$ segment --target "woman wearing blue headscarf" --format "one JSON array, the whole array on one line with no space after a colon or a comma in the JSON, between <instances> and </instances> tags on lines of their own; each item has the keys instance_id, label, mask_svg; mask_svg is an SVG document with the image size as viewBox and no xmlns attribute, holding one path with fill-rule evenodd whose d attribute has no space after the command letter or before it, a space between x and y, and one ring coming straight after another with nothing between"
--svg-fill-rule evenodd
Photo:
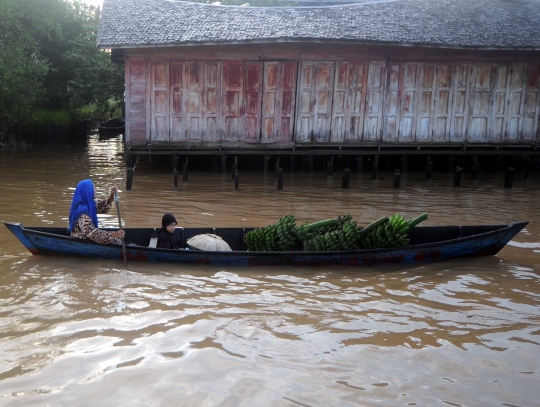
<instances>
[{"instance_id":1,"label":"woman wearing blue headscarf","mask_svg":"<svg viewBox=\"0 0 540 407\"><path fill-rule=\"evenodd\" d=\"M122 229L114 232L108 232L98 229L97 213L107 213L111 207L115 193L119 190L115 184L111 189L111 193L108 199L98 200L95 198L96 192L93 182L88 179L79 182L74 193L69 215L69 225L68 230L73 238L84 239L88 239L101 244L106 244L110 243L121 244L121 239L126 234Z\"/></svg>"}]
</instances>

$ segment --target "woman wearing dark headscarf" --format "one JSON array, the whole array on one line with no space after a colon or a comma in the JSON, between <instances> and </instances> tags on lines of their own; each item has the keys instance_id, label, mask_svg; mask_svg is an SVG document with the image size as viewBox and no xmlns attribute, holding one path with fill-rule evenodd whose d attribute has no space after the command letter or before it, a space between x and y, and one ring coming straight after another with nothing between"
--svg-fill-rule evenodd
<instances>
[{"instance_id":1,"label":"woman wearing dark headscarf","mask_svg":"<svg viewBox=\"0 0 540 407\"><path fill-rule=\"evenodd\" d=\"M95 199L96 191L93 182L88 179L79 182L74 193L69 215L69 225L68 230L73 238L84 239L88 239L101 244L106 244L110 243L121 244L121 239L126 234L122 229L114 232L108 232L98 229L97 213L107 213L111 207L115 194L118 189L115 184L111 189L111 193L108 199L98 200Z\"/></svg>"},{"instance_id":2,"label":"woman wearing dark headscarf","mask_svg":"<svg viewBox=\"0 0 540 407\"><path fill-rule=\"evenodd\" d=\"M163 216L162 221L162 227L158 233L157 247L159 248L178 249L173 238L173 234L176 228L177 222L173 214L168 213Z\"/></svg>"}]
</instances>

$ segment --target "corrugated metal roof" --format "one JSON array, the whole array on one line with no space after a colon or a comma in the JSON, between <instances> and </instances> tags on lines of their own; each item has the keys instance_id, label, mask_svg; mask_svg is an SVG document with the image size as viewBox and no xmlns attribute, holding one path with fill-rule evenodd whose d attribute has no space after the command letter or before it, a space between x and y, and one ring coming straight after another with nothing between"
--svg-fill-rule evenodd
<instances>
[{"instance_id":1,"label":"corrugated metal roof","mask_svg":"<svg viewBox=\"0 0 540 407\"><path fill-rule=\"evenodd\" d=\"M380 43L459 47L496 48L540 48L540 0L402 0L329 7L267 8L218 6L170 0L104 0L98 36L98 46L104 48L214 44L315 41L340 41L356 43Z\"/></svg>"}]
</instances>

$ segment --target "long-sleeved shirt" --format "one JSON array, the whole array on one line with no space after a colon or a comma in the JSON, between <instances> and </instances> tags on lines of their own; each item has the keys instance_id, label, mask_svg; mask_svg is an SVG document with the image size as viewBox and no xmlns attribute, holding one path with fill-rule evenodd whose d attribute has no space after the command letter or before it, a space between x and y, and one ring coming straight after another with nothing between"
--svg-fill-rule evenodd
<instances>
[{"instance_id":1,"label":"long-sleeved shirt","mask_svg":"<svg viewBox=\"0 0 540 407\"><path fill-rule=\"evenodd\" d=\"M117 244L121 244L121 239L114 237L108 232L101 230L94 225L91 218L85 214L81 214L73 228L71 234L71 238L86 239L91 240L101 244L107 244L112 243ZM113 203L110 203L106 200L98 200L97 213L107 213L110 209Z\"/></svg>"}]
</instances>

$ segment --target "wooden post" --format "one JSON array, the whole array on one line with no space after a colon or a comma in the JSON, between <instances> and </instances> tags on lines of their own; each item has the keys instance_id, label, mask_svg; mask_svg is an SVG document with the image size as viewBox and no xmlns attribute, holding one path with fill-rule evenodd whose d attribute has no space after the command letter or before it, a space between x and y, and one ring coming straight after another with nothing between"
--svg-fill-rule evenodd
<instances>
[{"instance_id":1,"label":"wooden post","mask_svg":"<svg viewBox=\"0 0 540 407\"><path fill-rule=\"evenodd\" d=\"M378 166L379 156L375 155L373 159L372 170L372 179L374 180L378 178Z\"/></svg>"},{"instance_id":2,"label":"wooden post","mask_svg":"<svg viewBox=\"0 0 540 407\"><path fill-rule=\"evenodd\" d=\"M478 158L477 156L473 156L473 162L471 172L471 179L478 179L480 165L478 162Z\"/></svg>"},{"instance_id":3,"label":"wooden post","mask_svg":"<svg viewBox=\"0 0 540 407\"><path fill-rule=\"evenodd\" d=\"M184 164L183 165L183 182L187 182L188 180L188 164L186 163Z\"/></svg>"},{"instance_id":4,"label":"wooden post","mask_svg":"<svg viewBox=\"0 0 540 407\"><path fill-rule=\"evenodd\" d=\"M408 156L405 154L403 154L402 157L402 173L403 173L407 172L408 164Z\"/></svg>"},{"instance_id":5,"label":"wooden post","mask_svg":"<svg viewBox=\"0 0 540 407\"><path fill-rule=\"evenodd\" d=\"M308 157L309 167L309 173L313 173L314 171L314 157L311 153Z\"/></svg>"},{"instance_id":6,"label":"wooden post","mask_svg":"<svg viewBox=\"0 0 540 407\"><path fill-rule=\"evenodd\" d=\"M290 163L291 173L294 173L295 163L295 156L293 153L290 157Z\"/></svg>"},{"instance_id":7,"label":"wooden post","mask_svg":"<svg viewBox=\"0 0 540 407\"><path fill-rule=\"evenodd\" d=\"M178 188L178 155L173 155L173 169L174 187L177 188Z\"/></svg>"},{"instance_id":8,"label":"wooden post","mask_svg":"<svg viewBox=\"0 0 540 407\"><path fill-rule=\"evenodd\" d=\"M497 155L496 160L496 165L495 172L498 173L502 171L503 164L504 158L502 155Z\"/></svg>"},{"instance_id":9,"label":"wooden post","mask_svg":"<svg viewBox=\"0 0 540 407\"><path fill-rule=\"evenodd\" d=\"M451 155L448 158L448 172L453 173L454 171L455 160L455 156Z\"/></svg>"},{"instance_id":10,"label":"wooden post","mask_svg":"<svg viewBox=\"0 0 540 407\"><path fill-rule=\"evenodd\" d=\"M433 175L433 163L431 160L430 156L427 157L426 176L426 180L431 180Z\"/></svg>"},{"instance_id":11,"label":"wooden post","mask_svg":"<svg viewBox=\"0 0 540 407\"><path fill-rule=\"evenodd\" d=\"M235 169L234 172L235 186L235 190L239 190L238 189L239 176L238 169Z\"/></svg>"},{"instance_id":12,"label":"wooden post","mask_svg":"<svg viewBox=\"0 0 540 407\"><path fill-rule=\"evenodd\" d=\"M275 164L274 172L276 179L278 175L278 171L280 167L280 157L278 156L275 163Z\"/></svg>"},{"instance_id":13,"label":"wooden post","mask_svg":"<svg viewBox=\"0 0 540 407\"><path fill-rule=\"evenodd\" d=\"M333 175L333 166L332 161L327 161L327 177L332 177Z\"/></svg>"},{"instance_id":14,"label":"wooden post","mask_svg":"<svg viewBox=\"0 0 540 407\"><path fill-rule=\"evenodd\" d=\"M277 189L279 190L283 190L283 170L282 168L278 168L277 175Z\"/></svg>"},{"instance_id":15,"label":"wooden post","mask_svg":"<svg viewBox=\"0 0 540 407\"><path fill-rule=\"evenodd\" d=\"M360 153L357 157L357 171L359 174L363 172L363 155L360 155Z\"/></svg>"},{"instance_id":16,"label":"wooden post","mask_svg":"<svg viewBox=\"0 0 540 407\"><path fill-rule=\"evenodd\" d=\"M226 173L226 155L222 155L221 158L221 173L224 174Z\"/></svg>"},{"instance_id":17,"label":"wooden post","mask_svg":"<svg viewBox=\"0 0 540 407\"><path fill-rule=\"evenodd\" d=\"M531 171L531 163L529 158L525 163L524 166L524 172L523 179L526 180L528 179L529 174Z\"/></svg>"},{"instance_id":18,"label":"wooden post","mask_svg":"<svg viewBox=\"0 0 540 407\"><path fill-rule=\"evenodd\" d=\"M506 170L504 187L507 188L512 188L513 186L514 177L515 169L511 167L508 167Z\"/></svg>"},{"instance_id":19,"label":"wooden post","mask_svg":"<svg viewBox=\"0 0 540 407\"><path fill-rule=\"evenodd\" d=\"M268 164L269 158L270 158L268 154L264 154L263 161L263 174L266 175L268 174Z\"/></svg>"},{"instance_id":20,"label":"wooden post","mask_svg":"<svg viewBox=\"0 0 540 407\"><path fill-rule=\"evenodd\" d=\"M351 172L349 168L345 168L343 173L342 184L342 189L349 189L350 180L350 176Z\"/></svg>"},{"instance_id":21,"label":"wooden post","mask_svg":"<svg viewBox=\"0 0 540 407\"><path fill-rule=\"evenodd\" d=\"M132 155L128 154L126 157L126 190L132 190L133 179L134 175L135 160L134 160Z\"/></svg>"},{"instance_id":22,"label":"wooden post","mask_svg":"<svg viewBox=\"0 0 540 407\"><path fill-rule=\"evenodd\" d=\"M133 179L134 173L134 169L133 167L129 167L128 169L127 167L126 182L126 190L132 190Z\"/></svg>"},{"instance_id":23,"label":"wooden post","mask_svg":"<svg viewBox=\"0 0 540 407\"><path fill-rule=\"evenodd\" d=\"M239 169L238 168L238 156L235 156L235 159L233 164L232 175L232 179L235 179L235 170Z\"/></svg>"},{"instance_id":24,"label":"wooden post","mask_svg":"<svg viewBox=\"0 0 540 407\"><path fill-rule=\"evenodd\" d=\"M463 178L463 168L459 167L456 167L454 178L454 187L461 187L462 180Z\"/></svg>"},{"instance_id":25,"label":"wooden post","mask_svg":"<svg viewBox=\"0 0 540 407\"><path fill-rule=\"evenodd\" d=\"M393 188L399 188L400 186L400 171L399 169L395 169L394 173L394 177Z\"/></svg>"}]
</instances>

